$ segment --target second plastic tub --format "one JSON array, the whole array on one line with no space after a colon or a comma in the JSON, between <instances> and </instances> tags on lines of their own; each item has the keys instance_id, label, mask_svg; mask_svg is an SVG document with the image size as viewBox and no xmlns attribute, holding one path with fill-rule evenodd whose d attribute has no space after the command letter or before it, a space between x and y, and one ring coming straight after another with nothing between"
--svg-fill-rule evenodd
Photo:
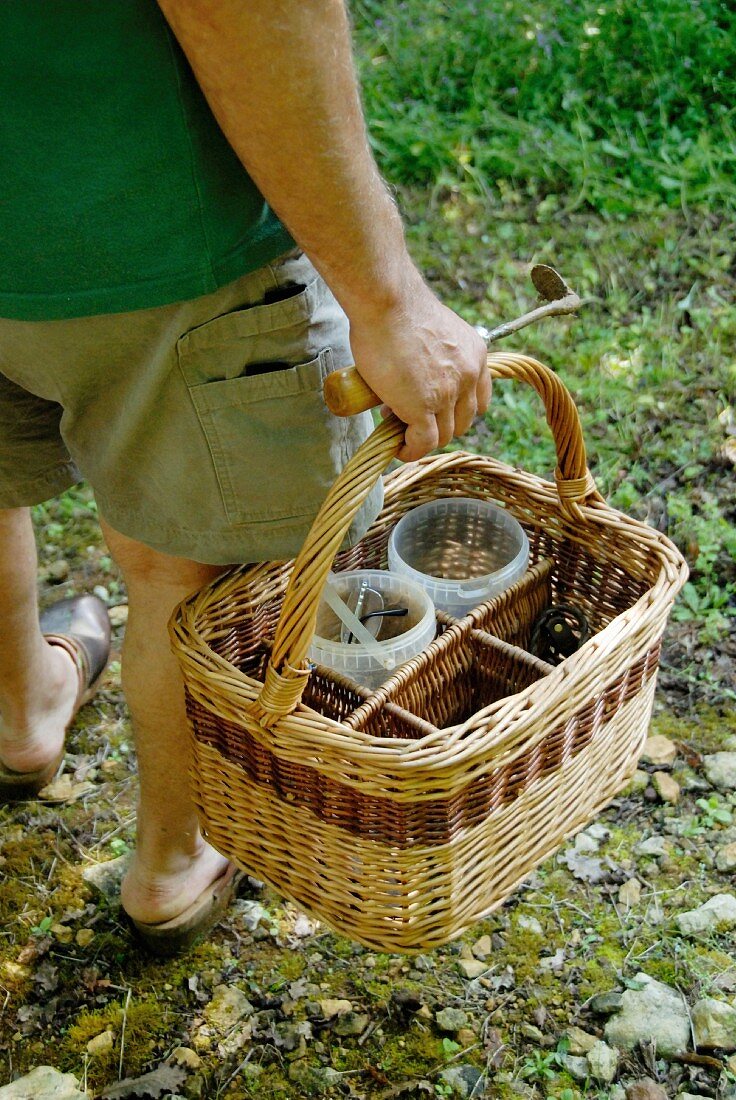
<instances>
[{"instance_id":1,"label":"second plastic tub","mask_svg":"<svg viewBox=\"0 0 736 1100\"><path fill-rule=\"evenodd\" d=\"M388 548L389 570L422 585L437 609L461 619L469 610L505 590L517 581L527 569L529 550L528 539L522 527L508 512L494 504L480 499L451 497L428 502L406 513L391 532Z\"/></svg>"}]
</instances>

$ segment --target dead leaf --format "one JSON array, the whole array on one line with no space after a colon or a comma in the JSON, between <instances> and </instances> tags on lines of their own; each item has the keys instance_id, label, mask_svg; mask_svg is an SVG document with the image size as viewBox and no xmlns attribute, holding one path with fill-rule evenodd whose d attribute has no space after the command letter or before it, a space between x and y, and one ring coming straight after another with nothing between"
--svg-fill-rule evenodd
<instances>
[{"instance_id":1,"label":"dead leaf","mask_svg":"<svg viewBox=\"0 0 736 1100\"><path fill-rule=\"evenodd\" d=\"M49 960L45 960L37 969L33 975L33 982L39 987L40 991L46 994L54 993L59 984L58 968Z\"/></svg>"},{"instance_id":2,"label":"dead leaf","mask_svg":"<svg viewBox=\"0 0 736 1100\"><path fill-rule=\"evenodd\" d=\"M68 773L64 773L46 786L40 791L38 797L41 801L55 803L66 803L75 801L87 794L94 792L95 787L87 782L75 782L72 775Z\"/></svg>"},{"instance_id":3,"label":"dead leaf","mask_svg":"<svg viewBox=\"0 0 736 1100\"><path fill-rule=\"evenodd\" d=\"M406 1080L381 1091L377 1095L377 1100L393 1100L398 1097L406 1097L415 1096L420 1094L429 1095L434 1095L435 1091L431 1083L426 1080Z\"/></svg>"},{"instance_id":4,"label":"dead leaf","mask_svg":"<svg viewBox=\"0 0 736 1100\"><path fill-rule=\"evenodd\" d=\"M179 1087L185 1082L187 1075L186 1071L181 1067L168 1065L161 1065L156 1070L135 1079L127 1078L104 1090L100 1096L106 1100L124 1100L124 1098L137 1098L137 1100L157 1100L179 1091Z\"/></svg>"},{"instance_id":5,"label":"dead leaf","mask_svg":"<svg viewBox=\"0 0 736 1100\"><path fill-rule=\"evenodd\" d=\"M603 860L583 855L572 849L565 852L559 857L561 862L565 863L575 878L594 884L602 881L609 876L609 869L603 866Z\"/></svg>"}]
</instances>

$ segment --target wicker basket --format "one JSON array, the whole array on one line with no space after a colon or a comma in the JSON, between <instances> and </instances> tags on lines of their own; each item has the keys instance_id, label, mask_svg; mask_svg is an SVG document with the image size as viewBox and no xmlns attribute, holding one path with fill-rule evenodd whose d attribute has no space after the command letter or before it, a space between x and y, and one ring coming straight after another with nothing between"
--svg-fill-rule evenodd
<instances>
[{"instance_id":1,"label":"wicker basket","mask_svg":"<svg viewBox=\"0 0 736 1100\"><path fill-rule=\"evenodd\" d=\"M419 951L448 941L501 904L529 872L599 811L625 785L637 764L651 713L661 635L687 570L678 551L663 535L605 505L588 471L578 415L568 391L552 372L527 356L493 353L487 361L494 377L524 380L541 394L558 453L556 485L483 456L457 452L426 458L387 477L383 513L357 548L337 554L353 515L403 441L403 426L392 416L382 423L337 478L296 561L236 568L184 602L171 622L172 639L184 672L194 745L193 787L203 829L214 847L335 929L376 950ZM529 538L531 567L519 584L457 622L439 614L436 640L374 693L305 660L328 569L384 567L389 530L404 512L430 499L454 494L500 500L523 525ZM552 602L571 602L584 610L593 634L578 651L554 668L526 652L532 621Z\"/></svg>"}]
</instances>

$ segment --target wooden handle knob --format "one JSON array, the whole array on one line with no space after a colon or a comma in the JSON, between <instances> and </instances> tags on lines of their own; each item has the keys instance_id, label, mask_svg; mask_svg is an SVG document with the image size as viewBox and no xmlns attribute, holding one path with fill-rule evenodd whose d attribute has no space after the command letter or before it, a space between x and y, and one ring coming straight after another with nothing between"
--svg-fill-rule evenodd
<instances>
[{"instance_id":1,"label":"wooden handle knob","mask_svg":"<svg viewBox=\"0 0 736 1100\"><path fill-rule=\"evenodd\" d=\"M324 384L324 395L327 406L333 414L343 417L354 415L377 406L381 403L380 399L370 388L360 375L356 367L348 367L330 373L326 378Z\"/></svg>"}]
</instances>

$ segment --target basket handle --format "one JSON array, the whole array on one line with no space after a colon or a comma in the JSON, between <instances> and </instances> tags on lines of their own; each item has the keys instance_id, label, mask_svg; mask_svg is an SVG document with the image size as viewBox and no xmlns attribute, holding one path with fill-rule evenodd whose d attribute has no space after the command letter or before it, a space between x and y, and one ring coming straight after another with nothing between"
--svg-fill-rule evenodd
<instances>
[{"instance_id":1,"label":"basket handle","mask_svg":"<svg viewBox=\"0 0 736 1100\"><path fill-rule=\"evenodd\" d=\"M327 496L294 563L262 689L250 710L261 726L268 728L297 707L310 672L305 659L314 633L317 610L332 563L355 516L377 480L403 445L405 425L392 413L385 418L344 467ZM486 359L493 378L521 380L533 387L542 399L555 443L558 464L555 476L562 507L574 519L581 519L580 505L590 498L602 500L586 464L586 453L577 408L563 382L547 367L527 356L493 351ZM325 396L329 407L339 415L351 415L380 404L379 398L365 384L355 368L330 373L325 383Z\"/></svg>"}]
</instances>

